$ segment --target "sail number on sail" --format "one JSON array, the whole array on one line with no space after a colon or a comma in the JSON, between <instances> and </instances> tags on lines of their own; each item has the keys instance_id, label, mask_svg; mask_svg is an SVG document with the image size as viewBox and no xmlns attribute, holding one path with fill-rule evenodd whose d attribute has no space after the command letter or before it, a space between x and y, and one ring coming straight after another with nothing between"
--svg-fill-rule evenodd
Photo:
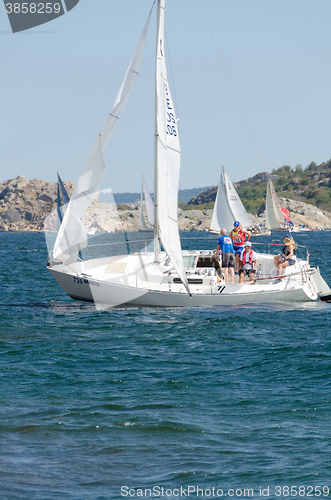
<instances>
[{"instance_id":1,"label":"sail number on sail","mask_svg":"<svg viewBox=\"0 0 331 500\"><path fill-rule=\"evenodd\" d=\"M176 123L175 116L171 109L173 109L167 84L165 84L166 105L167 113L167 126L166 133L176 137L177 136Z\"/></svg>"}]
</instances>

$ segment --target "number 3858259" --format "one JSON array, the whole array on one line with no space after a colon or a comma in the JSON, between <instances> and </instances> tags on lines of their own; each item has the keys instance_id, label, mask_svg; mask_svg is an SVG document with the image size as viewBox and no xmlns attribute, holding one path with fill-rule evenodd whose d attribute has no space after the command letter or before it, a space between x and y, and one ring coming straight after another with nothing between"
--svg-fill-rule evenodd
<instances>
[{"instance_id":1,"label":"number 3858259","mask_svg":"<svg viewBox=\"0 0 331 500\"><path fill-rule=\"evenodd\" d=\"M58 14L61 10L61 3L31 3L25 2L21 3L16 2L16 3L5 3L6 9L7 14L21 14L19 13L28 14L26 13L35 14L49 14L53 13Z\"/></svg>"}]
</instances>

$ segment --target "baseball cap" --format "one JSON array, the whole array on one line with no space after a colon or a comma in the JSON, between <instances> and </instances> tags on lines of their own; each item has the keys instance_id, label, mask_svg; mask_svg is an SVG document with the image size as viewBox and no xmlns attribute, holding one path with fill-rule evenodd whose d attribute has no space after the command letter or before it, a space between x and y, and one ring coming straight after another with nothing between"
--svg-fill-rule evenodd
<instances>
[{"instance_id":1,"label":"baseball cap","mask_svg":"<svg viewBox=\"0 0 331 500\"><path fill-rule=\"evenodd\" d=\"M240 226L240 222L239 221L235 221L234 224L235 227L239 227Z\"/></svg>"},{"instance_id":2,"label":"baseball cap","mask_svg":"<svg viewBox=\"0 0 331 500\"><path fill-rule=\"evenodd\" d=\"M245 246L251 246L251 242L247 241L246 241L244 245Z\"/></svg>"}]
</instances>

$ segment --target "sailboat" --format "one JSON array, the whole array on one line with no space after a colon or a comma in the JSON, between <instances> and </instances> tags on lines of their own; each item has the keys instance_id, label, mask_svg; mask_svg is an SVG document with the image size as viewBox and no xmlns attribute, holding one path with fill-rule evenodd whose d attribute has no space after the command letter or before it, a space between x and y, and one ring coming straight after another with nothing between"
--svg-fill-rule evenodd
<instances>
[{"instance_id":1,"label":"sailboat","mask_svg":"<svg viewBox=\"0 0 331 500\"><path fill-rule=\"evenodd\" d=\"M138 73L146 37L150 14L114 104L92 148L67 208L47 265L50 272L65 292L74 299L93 302L101 309L112 307L173 307L226 305L280 301L290 302L316 300L320 295L324 300L331 299L331 290L321 276L318 269L310 267L308 259L297 260L296 264L287 268L283 280L275 282L276 271L272 255L258 253L258 278L253 287L250 282L229 284L225 282L223 273L214 265L213 250L188 250L182 251L177 219L180 160L180 148L177 119L171 95L165 57L164 30L165 0L158 0L157 7L155 146L154 185L154 242L139 252L120 255L110 255L83 260L78 253L88 245L87 234L81 220L82 215L95 196L104 174L105 165L103 151L120 117Z\"/></svg>"},{"instance_id":2,"label":"sailboat","mask_svg":"<svg viewBox=\"0 0 331 500\"><path fill-rule=\"evenodd\" d=\"M220 179L210 226L210 232L219 233L222 228L226 229L228 233L233 229L234 222L238 220L243 227L251 227L252 222L235 188L228 176L223 166L222 169Z\"/></svg>"},{"instance_id":3,"label":"sailboat","mask_svg":"<svg viewBox=\"0 0 331 500\"><path fill-rule=\"evenodd\" d=\"M266 207L265 215L266 223L266 227L273 231L289 231L289 228L287 224L283 213L271 179L268 173L267 180Z\"/></svg>"},{"instance_id":4,"label":"sailboat","mask_svg":"<svg viewBox=\"0 0 331 500\"><path fill-rule=\"evenodd\" d=\"M62 180L58 172L57 174L58 179L57 186L57 223L58 229L59 229L63 220L64 212L65 212L65 208L68 204L70 200L70 198Z\"/></svg>"},{"instance_id":5,"label":"sailboat","mask_svg":"<svg viewBox=\"0 0 331 500\"><path fill-rule=\"evenodd\" d=\"M139 223L138 230L142 232L153 232L154 230L153 225L154 227L154 204L150 195L143 173L142 172L142 177L141 194L139 212ZM147 226L144 215L143 210L143 199L145 198L146 207L147 211L147 215L149 226Z\"/></svg>"}]
</instances>

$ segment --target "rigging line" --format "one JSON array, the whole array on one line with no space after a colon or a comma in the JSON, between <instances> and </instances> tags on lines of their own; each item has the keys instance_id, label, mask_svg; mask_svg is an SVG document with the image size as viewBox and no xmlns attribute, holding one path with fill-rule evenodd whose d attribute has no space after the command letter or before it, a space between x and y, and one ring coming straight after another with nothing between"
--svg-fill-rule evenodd
<instances>
[{"instance_id":1,"label":"rigging line","mask_svg":"<svg viewBox=\"0 0 331 500\"><path fill-rule=\"evenodd\" d=\"M265 165L263 161L260 153L249 125L241 105L238 97L236 93L235 89L228 72L221 54L211 29L205 14L201 5L200 0L198 0L199 5L210 33L221 61L226 74L236 99L241 112L249 132L257 152L261 162L263 166L265 169Z\"/></svg>"}]
</instances>

